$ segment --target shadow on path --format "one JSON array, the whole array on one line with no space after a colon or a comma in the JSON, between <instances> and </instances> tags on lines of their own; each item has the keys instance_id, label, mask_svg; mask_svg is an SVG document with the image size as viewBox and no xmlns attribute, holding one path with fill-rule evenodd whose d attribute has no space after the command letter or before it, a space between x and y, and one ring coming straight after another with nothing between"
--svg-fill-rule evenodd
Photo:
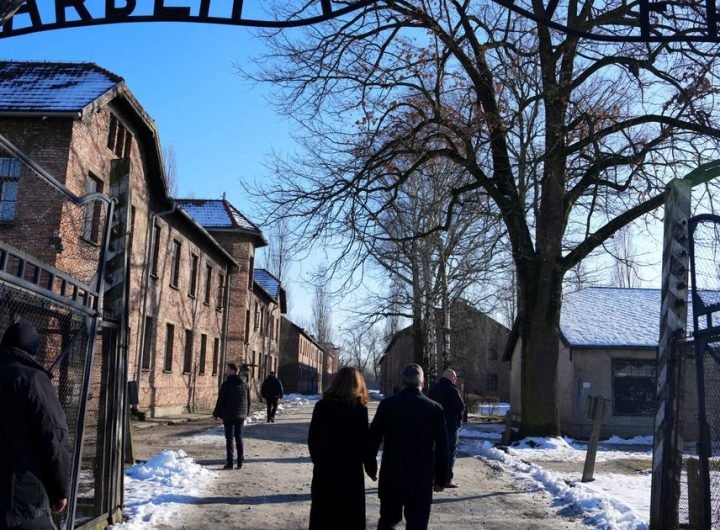
<instances>
[{"instance_id":1,"label":"shadow on path","mask_svg":"<svg viewBox=\"0 0 720 530\"><path fill-rule=\"evenodd\" d=\"M145 504L149 503L156 504L171 503L193 505L251 505L274 504L283 504L310 501L310 493L302 493L300 494L281 494L249 496L244 497L238 496L208 497L199 497L188 495L166 494L157 496L147 500Z\"/></svg>"}]
</instances>

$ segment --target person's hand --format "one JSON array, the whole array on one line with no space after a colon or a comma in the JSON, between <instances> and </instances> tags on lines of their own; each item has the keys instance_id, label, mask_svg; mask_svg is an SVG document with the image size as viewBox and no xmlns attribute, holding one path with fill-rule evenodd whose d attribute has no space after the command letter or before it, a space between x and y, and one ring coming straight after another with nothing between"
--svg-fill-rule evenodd
<instances>
[{"instance_id":1,"label":"person's hand","mask_svg":"<svg viewBox=\"0 0 720 530\"><path fill-rule=\"evenodd\" d=\"M444 486L438 485L436 484L434 487L434 491L437 492L441 492L445 490Z\"/></svg>"},{"instance_id":2,"label":"person's hand","mask_svg":"<svg viewBox=\"0 0 720 530\"><path fill-rule=\"evenodd\" d=\"M51 509L52 513L57 514L58 514L62 512L66 509L68 503L68 499L66 498L62 498L64 499L55 500L51 502Z\"/></svg>"}]
</instances>

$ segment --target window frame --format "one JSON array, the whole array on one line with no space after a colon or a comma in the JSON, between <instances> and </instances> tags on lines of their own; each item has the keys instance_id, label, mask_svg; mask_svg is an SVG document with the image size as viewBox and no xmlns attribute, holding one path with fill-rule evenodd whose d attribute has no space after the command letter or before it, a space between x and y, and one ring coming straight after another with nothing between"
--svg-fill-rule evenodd
<instances>
[{"instance_id":1,"label":"window frame","mask_svg":"<svg viewBox=\"0 0 720 530\"><path fill-rule=\"evenodd\" d=\"M170 275L170 286L176 289L180 288L179 287L179 282L181 263L182 246L182 242L178 239L173 239L172 252L173 252Z\"/></svg>"},{"instance_id":2,"label":"window frame","mask_svg":"<svg viewBox=\"0 0 720 530\"><path fill-rule=\"evenodd\" d=\"M193 298L195 298L197 294L197 288L199 269L200 259L198 254L191 253L190 279L189 286L188 295Z\"/></svg>"},{"instance_id":3,"label":"window frame","mask_svg":"<svg viewBox=\"0 0 720 530\"><path fill-rule=\"evenodd\" d=\"M192 329L185 329L185 339L183 359L183 374L191 374L192 372L193 351L194 341L194 333Z\"/></svg>"},{"instance_id":4,"label":"window frame","mask_svg":"<svg viewBox=\"0 0 720 530\"><path fill-rule=\"evenodd\" d=\"M174 324L166 323L166 330L164 359L163 370L166 373L171 373L172 371L173 360L174 350L174 336L175 328Z\"/></svg>"},{"instance_id":5,"label":"window frame","mask_svg":"<svg viewBox=\"0 0 720 530\"><path fill-rule=\"evenodd\" d=\"M657 376L657 363L656 359L646 358L611 358L610 376L612 383L612 412L613 416L622 417L652 417L656 414L657 400L656 390ZM628 412L624 410L619 410L618 405L631 400L625 399L623 400L619 399L620 386L616 372L617 367L623 363L626 365L651 365L655 374L649 375L639 375L621 376L621 378L650 379L650 381L645 383L647 387L645 406L645 410L639 412L636 408L633 412Z\"/></svg>"}]
</instances>

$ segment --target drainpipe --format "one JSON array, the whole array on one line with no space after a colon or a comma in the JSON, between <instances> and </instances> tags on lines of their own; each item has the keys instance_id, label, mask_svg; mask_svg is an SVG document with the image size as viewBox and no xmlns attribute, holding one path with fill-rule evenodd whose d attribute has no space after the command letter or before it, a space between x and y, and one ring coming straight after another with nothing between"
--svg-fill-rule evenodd
<instances>
[{"instance_id":1,"label":"drainpipe","mask_svg":"<svg viewBox=\"0 0 720 530\"><path fill-rule=\"evenodd\" d=\"M224 368L226 360L227 350L227 336L229 324L230 304L231 278L234 272L235 266L230 265L225 268L226 275L225 288L225 293L223 293L225 299L224 303L222 329L221 344L221 349L217 377L218 391L223 381Z\"/></svg>"},{"instance_id":2,"label":"drainpipe","mask_svg":"<svg viewBox=\"0 0 720 530\"><path fill-rule=\"evenodd\" d=\"M147 253L148 259L146 263L145 274L145 285L141 315L139 325L141 331L139 335L136 374L136 378L138 390L138 396L140 396L140 390L142 377L142 368L144 353L144 340L146 331L146 324L147 304L149 293L149 283L152 270L152 264L154 260L154 254L155 248L154 244L156 229L156 222L158 218L168 215L176 211L177 204L174 200L170 209L152 214L150 224L150 232L148 240L149 249ZM154 368L151 368L151 374L154 374Z\"/></svg>"}]
</instances>

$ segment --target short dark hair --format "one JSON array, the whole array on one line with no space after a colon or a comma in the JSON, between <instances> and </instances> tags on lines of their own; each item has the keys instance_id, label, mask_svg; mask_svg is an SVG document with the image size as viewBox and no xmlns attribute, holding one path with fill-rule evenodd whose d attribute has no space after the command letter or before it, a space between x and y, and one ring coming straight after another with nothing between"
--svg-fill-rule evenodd
<instances>
[{"instance_id":1,"label":"short dark hair","mask_svg":"<svg viewBox=\"0 0 720 530\"><path fill-rule=\"evenodd\" d=\"M234 363L227 363L227 365L226 365L228 368L236 373L238 372L238 368L236 364Z\"/></svg>"}]
</instances>

